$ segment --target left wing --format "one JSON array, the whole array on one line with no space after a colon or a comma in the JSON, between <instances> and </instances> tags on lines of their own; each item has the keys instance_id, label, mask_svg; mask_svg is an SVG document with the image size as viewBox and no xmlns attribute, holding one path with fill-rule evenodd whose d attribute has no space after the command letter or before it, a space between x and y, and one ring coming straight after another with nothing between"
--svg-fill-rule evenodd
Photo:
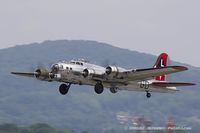
<instances>
[{"instance_id":1,"label":"left wing","mask_svg":"<svg viewBox=\"0 0 200 133\"><path fill-rule=\"evenodd\" d=\"M11 74L22 76L27 77L36 77L34 76L38 74L35 72L25 72L27 73L23 72L11 72Z\"/></svg>"}]
</instances>

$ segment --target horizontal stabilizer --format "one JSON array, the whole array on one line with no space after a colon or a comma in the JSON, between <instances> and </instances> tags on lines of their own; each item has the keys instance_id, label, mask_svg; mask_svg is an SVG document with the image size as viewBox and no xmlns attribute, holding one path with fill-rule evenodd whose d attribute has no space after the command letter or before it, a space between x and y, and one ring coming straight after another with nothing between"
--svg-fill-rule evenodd
<instances>
[{"instance_id":1,"label":"horizontal stabilizer","mask_svg":"<svg viewBox=\"0 0 200 133\"><path fill-rule=\"evenodd\" d=\"M162 87L176 87L187 86L191 86L196 85L194 83L190 83L178 82L153 82L152 84L153 86Z\"/></svg>"}]
</instances>

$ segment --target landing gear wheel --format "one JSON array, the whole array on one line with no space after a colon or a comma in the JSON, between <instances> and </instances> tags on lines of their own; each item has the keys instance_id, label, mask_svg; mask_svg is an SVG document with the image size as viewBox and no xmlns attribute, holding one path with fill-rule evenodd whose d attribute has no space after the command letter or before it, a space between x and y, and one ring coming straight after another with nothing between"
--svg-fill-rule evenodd
<instances>
[{"instance_id":1,"label":"landing gear wheel","mask_svg":"<svg viewBox=\"0 0 200 133\"><path fill-rule=\"evenodd\" d=\"M67 94L70 87L70 83L69 85L63 84L61 84L59 88L59 92L63 95L66 95Z\"/></svg>"},{"instance_id":2,"label":"landing gear wheel","mask_svg":"<svg viewBox=\"0 0 200 133\"><path fill-rule=\"evenodd\" d=\"M146 95L147 98L150 98L151 97L151 93L147 92Z\"/></svg>"},{"instance_id":3,"label":"landing gear wheel","mask_svg":"<svg viewBox=\"0 0 200 133\"><path fill-rule=\"evenodd\" d=\"M111 89L110 87L110 92L113 93L117 93L117 88L113 87Z\"/></svg>"},{"instance_id":4,"label":"landing gear wheel","mask_svg":"<svg viewBox=\"0 0 200 133\"><path fill-rule=\"evenodd\" d=\"M101 94L103 92L104 88L102 84L103 83L97 83L94 88L94 89L97 94Z\"/></svg>"}]
</instances>

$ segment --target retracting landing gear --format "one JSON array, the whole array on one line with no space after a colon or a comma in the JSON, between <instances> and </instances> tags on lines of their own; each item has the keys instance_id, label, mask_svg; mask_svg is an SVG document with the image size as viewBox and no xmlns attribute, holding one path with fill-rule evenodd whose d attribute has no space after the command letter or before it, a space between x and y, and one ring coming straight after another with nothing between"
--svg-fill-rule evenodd
<instances>
[{"instance_id":1,"label":"retracting landing gear","mask_svg":"<svg viewBox=\"0 0 200 133\"><path fill-rule=\"evenodd\" d=\"M70 83L68 84L61 84L59 88L59 92L63 95L66 95L67 94L69 89L71 85Z\"/></svg>"},{"instance_id":2,"label":"retracting landing gear","mask_svg":"<svg viewBox=\"0 0 200 133\"><path fill-rule=\"evenodd\" d=\"M101 82L97 82L94 88L94 89L97 94L101 94L104 90L103 84Z\"/></svg>"},{"instance_id":3,"label":"retracting landing gear","mask_svg":"<svg viewBox=\"0 0 200 133\"><path fill-rule=\"evenodd\" d=\"M113 93L117 93L117 89L119 88L113 87L111 89L110 87L110 92Z\"/></svg>"},{"instance_id":4,"label":"retracting landing gear","mask_svg":"<svg viewBox=\"0 0 200 133\"><path fill-rule=\"evenodd\" d=\"M151 93L147 91L146 96L148 98L150 98L151 97Z\"/></svg>"}]
</instances>

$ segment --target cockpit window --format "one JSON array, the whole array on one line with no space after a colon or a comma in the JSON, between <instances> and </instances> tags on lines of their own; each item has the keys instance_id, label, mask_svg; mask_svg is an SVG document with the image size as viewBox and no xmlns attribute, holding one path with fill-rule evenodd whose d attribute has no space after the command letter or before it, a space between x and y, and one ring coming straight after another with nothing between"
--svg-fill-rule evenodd
<instances>
[{"instance_id":1,"label":"cockpit window","mask_svg":"<svg viewBox=\"0 0 200 133\"><path fill-rule=\"evenodd\" d=\"M78 65L80 65L80 63L78 62L75 63Z\"/></svg>"},{"instance_id":2,"label":"cockpit window","mask_svg":"<svg viewBox=\"0 0 200 133\"><path fill-rule=\"evenodd\" d=\"M77 65L82 65L84 64L80 62L76 62Z\"/></svg>"},{"instance_id":3,"label":"cockpit window","mask_svg":"<svg viewBox=\"0 0 200 133\"><path fill-rule=\"evenodd\" d=\"M78 61L71 61L70 64L82 65L83 67L83 63Z\"/></svg>"},{"instance_id":4,"label":"cockpit window","mask_svg":"<svg viewBox=\"0 0 200 133\"><path fill-rule=\"evenodd\" d=\"M75 64L75 62L70 62L71 64Z\"/></svg>"}]
</instances>

